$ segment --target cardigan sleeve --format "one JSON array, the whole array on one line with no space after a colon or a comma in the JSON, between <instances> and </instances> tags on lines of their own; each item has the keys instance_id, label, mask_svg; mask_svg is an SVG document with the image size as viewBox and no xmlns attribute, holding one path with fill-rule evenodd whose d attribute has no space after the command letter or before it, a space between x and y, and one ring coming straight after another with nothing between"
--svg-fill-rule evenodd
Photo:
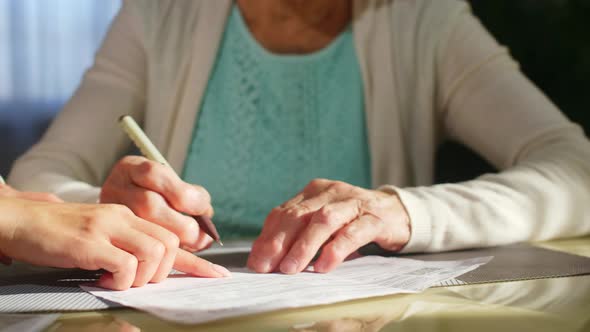
<instances>
[{"instance_id":1,"label":"cardigan sleeve","mask_svg":"<svg viewBox=\"0 0 590 332\"><path fill-rule=\"evenodd\" d=\"M80 86L49 128L42 140L17 161L9 177L9 182L18 189L32 191L51 191L67 201L88 202L97 202L100 191L100 186L114 163L129 148L129 143L117 123L119 116L128 113L141 121L144 104L146 73L146 59L140 24L134 10L132 1L125 1L97 54L93 65L86 73Z\"/></svg>"},{"instance_id":2,"label":"cardigan sleeve","mask_svg":"<svg viewBox=\"0 0 590 332\"><path fill-rule=\"evenodd\" d=\"M454 7L460 6L455 15L448 15L448 28L439 39L435 54L436 111L445 135L469 147L487 159L499 169L500 173L486 174L468 182L409 188L390 188L398 193L410 216L412 231L411 239L404 249L405 252L429 252L512 243L582 235L590 233L590 145L581 128L571 122L520 72L517 64L509 55L506 49L498 44L471 13L467 4L454 0Z\"/></svg>"}]
</instances>

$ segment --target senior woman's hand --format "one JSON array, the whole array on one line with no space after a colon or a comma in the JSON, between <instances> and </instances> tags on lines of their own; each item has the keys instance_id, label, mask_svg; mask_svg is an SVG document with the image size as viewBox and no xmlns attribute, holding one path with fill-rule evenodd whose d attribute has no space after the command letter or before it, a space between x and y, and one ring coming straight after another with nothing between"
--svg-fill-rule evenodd
<instances>
[{"instance_id":1,"label":"senior woman's hand","mask_svg":"<svg viewBox=\"0 0 590 332\"><path fill-rule=\"evenodd\" d=\"M212 239L205 233L200 230L196 221L191 217L183 214L212 216L213 212L209 193L202 187L183 182L171 168L139 156L128 156L121 159L114 167L102 187L100 198L100 203L114 203L126 205L139 217L157 224L169 230L178 236L182 247L191 251L201 250L211 245Z\"/></svg>"},{"instance_id":2,"label":"senior woman's hand","mask_svg":"<svg viewBox=\"0 0 590 332\"><path fill-rule=\"evenodd\" d=\"M289 274L297 273L306 268L317 252L321 249L321 254L314 265L314 271L322 273L329 272L360 247L374 241L385 250L398 251L409 241L410 233L409 217L397 195L358 187L343 182L319 179L310 182L303 191L282 205L272 210L265 222L260 236L254 243L248 262L248 267L257 272L264 273L278 271Z\"/></svg>"}]
</instances>

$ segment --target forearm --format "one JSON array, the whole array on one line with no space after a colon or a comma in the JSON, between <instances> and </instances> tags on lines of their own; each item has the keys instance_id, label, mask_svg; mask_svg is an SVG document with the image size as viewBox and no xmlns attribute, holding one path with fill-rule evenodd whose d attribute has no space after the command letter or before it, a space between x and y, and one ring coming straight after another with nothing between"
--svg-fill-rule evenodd
<instances>
[{"instance_id":1,"label":"forearm","mask_svg":"<svg viewBox=\"0 0 590 332\"><path fill-rule=\"evenodd\" d=\"M436 60L438 93L436 107L444 137L468 146L502 171L496 174L486 174L474 180L456 184L443 184L427 187L398 189L398 193L410 216L413 236L404 251L439 251L581 235L590 233L590 214L586 205L590 198L590 145L580 128L569 121L554 104L519 71L517 64L466 8L450 22L452 29L446 29L438 45Z\"/></svg>"},{"instance_id":2,"label":"forearm","mask_svg":"<svg viewBox=\"0 0 590 332\"><path fill-rule=\"evenodd\" d=\"M475 247L499 245L523 241L543 240L560 237L577 236L590 233L590 213L586 205L590 198L590 143L580 134L571 133L564 137L547 138L550 142L538 142L542 147L537 147L515 166L501 173L485 175L475 180L457 184L444 184L426 187L398 189L398 193L410 216L412 231L411 240L404 249L405 252L426 251L430 252Z\"/></svg>"}]
</instances>

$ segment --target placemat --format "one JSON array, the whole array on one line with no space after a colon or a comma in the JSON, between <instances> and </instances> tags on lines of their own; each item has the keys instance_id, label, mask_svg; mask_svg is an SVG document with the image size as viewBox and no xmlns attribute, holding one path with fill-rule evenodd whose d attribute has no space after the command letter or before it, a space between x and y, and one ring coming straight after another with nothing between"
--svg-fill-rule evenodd
<instances>
[{"instance_id":1,"label":"placemat","mask_svg":"<svg viewBox=\"0 0 590 332\"><path fill-rule=\"evenodd\" d=\"M590 258L558 251L543 248L527 244L517 244L505 246L428 254L411 254L398 256L424 260L454 260L485 256L495 256L490 262L473 271L467 273L456 278L457 282L450 282L441 286L449 286L471 284L535 279L564 277L590 274ZM375 248L365 248L364 253L374 252Z\"/></svg>"}]
</instances>

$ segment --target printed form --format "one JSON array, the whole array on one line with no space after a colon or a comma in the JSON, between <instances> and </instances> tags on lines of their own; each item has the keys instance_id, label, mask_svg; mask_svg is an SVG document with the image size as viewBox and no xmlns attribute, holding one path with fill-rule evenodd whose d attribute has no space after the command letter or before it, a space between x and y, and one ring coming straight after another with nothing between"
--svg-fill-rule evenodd
<instances>
[{"instance_id":1,"label":"printed form","mask_svg":"<svg viewBox=\"0 0 590 332\"><path fill-rule=\"evenodd\" d=\"M173 275L159 284L150 284L140 288L134 288L124 291L111 291L93 287L81 286L87 291L96 296L128 306L143 310L163 319L186 324L194 324L231 317L253 314L283 309L326 304L350 300L401 293L412 293L419 292L439 282L462 275L490 261L493 257L484 257L454 261L423 261L404 258L372 256L367 256L345 262L332 272L325 274L315 273L311 270L294 275L286 275L277 273L267 274L256 274L244 268L232 268L232 277L217 279L198 278L181 275Z\"/></svg>"}]
</instances>

